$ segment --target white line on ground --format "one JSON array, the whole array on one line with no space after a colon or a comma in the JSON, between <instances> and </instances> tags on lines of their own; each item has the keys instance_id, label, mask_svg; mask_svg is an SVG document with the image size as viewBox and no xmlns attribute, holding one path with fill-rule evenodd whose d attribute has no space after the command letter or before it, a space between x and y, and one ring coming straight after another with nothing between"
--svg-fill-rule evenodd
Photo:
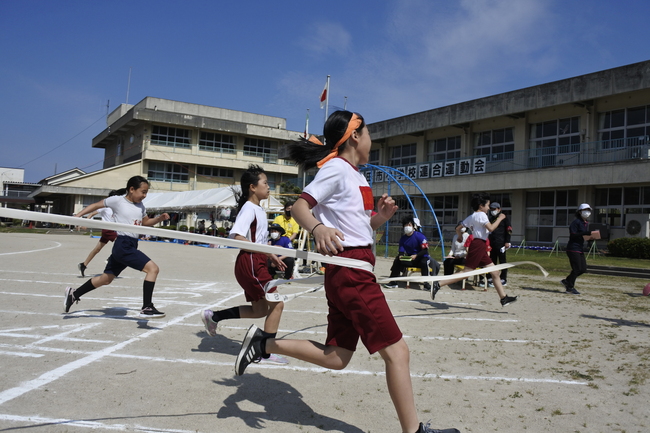
<instances>
[{"instance_id":1,"label":"white line on ground","mask_svg":"<svg viewBox=\"0 0 650 433\"><path fill-rule=\"evenodd\" d=\"M195 310L185 315L178 317L167 322L161 323L158 328L149 330L136 337L131 338L122 342L95 352L81 359L72 362L45 373L35 379L25 382L18 386L0 392L0 405L15 398L19 397L26 393L52 382L79 368L84 367L113 353L124 348L132 343L142 340L166 328L182 321L189 317L199 314L201 310ZM229 301L228 297L219 303ZM241 296L238 293L232 297Z\"/></svg>"},{"instance_id":2,"label":"white line on ground","mask_svg":"<svg viewBox=\"0 0 650 433\"><path fill-rule=\"evenodd\" d=\"M52 247L45 248L33 250L24 251L20 251L4 253L0 253L0 256L7 255L12 255L29 253L43 251L54 249L62 246L62 244L58 242L54 242L56 245Z\"/></svg>"},{"instance_id":3,"label":"white line on ground","mask_svg":"<svg viewBox=\"0 0 650 433\"><path fill-rule=\"evenodd\" d=\"M0 420L29 423L31 425L39 425L45 427L47 426L62 425L73 427L80 427L89 428L95 430L101 429L102 430L129 431L169 433L195 433L197 430L162 429L160 428L146 427L141 425L119 424L107 424L94 421L72 420L57 418L48 418L37 416L20 416L5 414L0 414Z\"/></svg>"}]
</instances>

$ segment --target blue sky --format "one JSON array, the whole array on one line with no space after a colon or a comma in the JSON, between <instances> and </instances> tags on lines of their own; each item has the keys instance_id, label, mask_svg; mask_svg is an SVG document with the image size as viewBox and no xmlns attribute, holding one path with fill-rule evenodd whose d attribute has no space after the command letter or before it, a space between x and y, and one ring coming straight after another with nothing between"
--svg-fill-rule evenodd
<instances>
[{"instance_id":1,"label":"blue sky","mask_svg":"<svg viewBox=\"0 0 650 433\"><path fill-rule=\"evenodd\" d=\"M126 100L129 69L131 74L128 102L132 104L151 96L287 118L288 129L304 131L306 110L310 108L310 132L321 132L324 114L318 103L327 75L331 75L330 108L342 108L347 95L347 108L362 113L369 123L650 59L647 19L650 15L650 2L642 0L467 0L313 1L297 0L225 2L184 0L72 1L3 0L0 9L0 167L24 168L27 183L76 167L91 172L102 168L103 150L91 148L91 139L104 129L108 100L110 112Z\"/></svg>"}]
</instances>

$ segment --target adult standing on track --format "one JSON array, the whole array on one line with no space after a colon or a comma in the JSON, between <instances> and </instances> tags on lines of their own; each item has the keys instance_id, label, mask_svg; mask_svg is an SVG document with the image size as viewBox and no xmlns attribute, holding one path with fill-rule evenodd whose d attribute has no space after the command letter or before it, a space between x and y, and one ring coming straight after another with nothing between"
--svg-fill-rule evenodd
<instances>
[{"instance_id":1,"label":"adult standing on track","mask_svg":"<svg viewBox=\"0 0 650 433\"><path fill-rule=\"evenodd\" d=\"M490 258L495 265L502 263L507 263L506 252L511 246L511 242L512 227L508 216L501 212L501 204L493 201L490 205L489 219L490 223L496 222L500 215L504 216L493 231L489 235L490 247L491 245ZM502 269L500 277L502 286L507 286L507 269ZM493 284L492 277L490 277L487 282Z\"/></svg>"},{"instance_id":2,"label":"adult standing on track","mask_svg":"<svg viewBox=\"0 0 650 433\"><path fill-rule=\"evenodd\" d=\"M591 216L592 208L586 203L582 203L579 207L575 214L576 217L569 227L570 236L566 248L566 253L568 257L572 271L566 278L560 281L565 288L567 294L581 294L575 288L576 278L586 272L587 267L586 260L583 249L584 245L585 237L590 238L593 232L589 230L588 218Z\"/></svg>"}]
</instances>

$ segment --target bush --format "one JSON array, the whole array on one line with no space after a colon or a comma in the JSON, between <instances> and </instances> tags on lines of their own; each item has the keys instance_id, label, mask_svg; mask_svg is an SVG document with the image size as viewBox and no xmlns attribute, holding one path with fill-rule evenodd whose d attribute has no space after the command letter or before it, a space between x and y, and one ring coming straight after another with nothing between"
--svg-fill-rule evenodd
<instances>
[{"instance_id":1,"label":"bush","mask_svg":"<svg viewBox=\"0 0 650 433\"><path fill-rule=\"evenodd\" d=\"M182 231L187 232L188 230L188 226L186 225L181 225L180 227L180 231Z\"/></svg>"},{"instance_id":2,"label":"bush","mask_svg":"<svg viewBox=\"0 0 650 433\"><path fill-rule=\"evenodd\" d=\"M639 259L650 259L650 239L646 238L619 238L613 240L608 243L608 248L609 252L612 256Z\"/></svg>"}]
</instances>

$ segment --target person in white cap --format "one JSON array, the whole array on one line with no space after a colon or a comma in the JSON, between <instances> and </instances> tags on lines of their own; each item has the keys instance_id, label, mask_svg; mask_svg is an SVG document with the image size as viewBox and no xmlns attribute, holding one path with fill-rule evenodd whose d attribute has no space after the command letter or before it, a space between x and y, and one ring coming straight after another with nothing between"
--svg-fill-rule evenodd
<instances>
[{"instance_id":1,"label":"person in white cap","mask_svg":"<svg viewBox=\"0 0 650 433\"><path fill-rule=\"evenodd\" d=\"M584 247L585 236L590 237L592 233L589 228L588 218L591 216L592 210L588 203L582 203L575 214L576 218L569 226L570 235L566 248L566 253L569 259L572 271L566 278L561 281L568 294L580 294L574 287L577 277L586 272L587 265L583 249Z\"/></svg>"}]
</instances>

